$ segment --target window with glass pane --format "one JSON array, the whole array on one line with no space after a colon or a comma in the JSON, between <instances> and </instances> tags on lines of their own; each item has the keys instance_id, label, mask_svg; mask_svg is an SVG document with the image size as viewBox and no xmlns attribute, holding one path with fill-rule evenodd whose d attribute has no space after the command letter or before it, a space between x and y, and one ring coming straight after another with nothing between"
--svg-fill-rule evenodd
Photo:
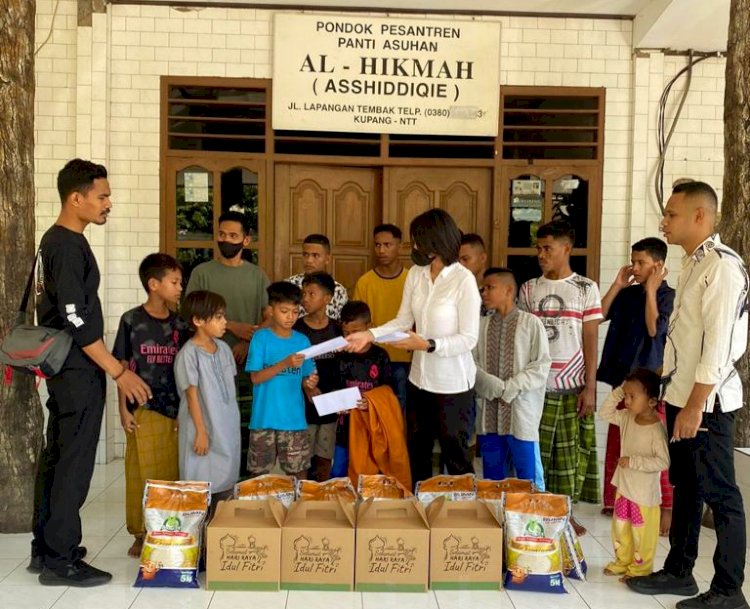
<instances>
[{"instance_id":1,"label":"window with glass pane","mask_svg":"<svg viewBox=\"0 0 750 609\"><path fill-rule=\"evenodd\" d=\"M229 211L236 211L245 215L247 227L254 243L258 240L258 174L243 167L236 167L225 171L221 175L221 197L222 213Z\"/></svg>"},{"instance_id":2,"label":"window with glass pane","mask_svg":"<svg viewBox=\"0 0 750 609\"><path fill-rule=\"evenodd\" d=\"M561 220L566 221L572 225L576 233L575 248L587 248L588 216L588 206L589 186L588 181L576 175L564 175L554 181L552 194L553 220Z\"/></svg>"},{"instance_id":3,"label":"window with glass pane","mask_svg":"<svg viewBox=\"0 0 750 609\"><path fill-rule=\"evenodd\" d=\"M213 241L213 174L200 166L192 166L177 172L175 197L176 205L176 233L175 238L179 241Z\"/></svg>"},{"instance_id":4,"label":"window with glass pane","mask_svg":"<svg viewBox=\"0 0 750 609\"><path fill-rule=\"evenodd\" d=\"M511 180L510 188L510 209L508 247L534 247L536 240L536 230L542 222L545 196L545 181L540 177L533 175L523 175Z\"/></svg>"},{"instance_id":5,"label":"window with glass pane","mask_svg":"<svg viewBox=\"0 0 750 609\"><path fill-rule=\"evenodd\" d=\"M213 248L178 248L176 252L176 258L183 267L183 283L186 288L191 274L194 268L201 263L209 261L213 259Z\"/></svg>"},{"instance_id":6,"label":"window with glass pane","mask_svg":"<svg viewBox=\"0 0 750 609\"><path fill-rule=\"evenodd\" d=\"M530 255L510 255L507 259L507 267L512 270L519 286L531 279L541 275L541 271L536 256Z\"/></svg>"}]
</instances>

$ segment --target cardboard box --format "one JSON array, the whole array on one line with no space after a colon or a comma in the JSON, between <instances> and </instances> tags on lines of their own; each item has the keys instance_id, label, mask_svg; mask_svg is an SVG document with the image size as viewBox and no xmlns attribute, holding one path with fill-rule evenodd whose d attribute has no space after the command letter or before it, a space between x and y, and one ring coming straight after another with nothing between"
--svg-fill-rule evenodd
<instances>
[{"instance_id":1,"label":"cardboard box","mask_svg":"<svg viewBox=\"0 0 750 609\"><path fill-rule=\"evenodd\" d=\"M353 504L341 500L329 501L300 500L292 504L287 514L282 531L281 588L291 590L352 590L354 581L355 535L355 516Z\"/></svg>"},{"instance_id":2,"label":"cardboard box","mask_svg":"<svg viewBox=\"0 0 750 609\"><path fill-rule=\"evenodd\" d=\"M207 528L206 572L207 586L209 590L279 590L281 559L281 535L285 512L283 505L273 498L263 500L249 501L237 500L223 501L218 504L213 518Z\"/></svg>"},{"instance_id":3,"label":"cardboard box","mask_svg":"<svg viewBox=\"0 0 750 609\"><path fill-rule=\"evenodd\" d=\"M431 533L430 568L430 586L433 590L446 589L467 589L496 590L502 588L502 548L503 542L502 527L491 507L480 501L448 502L440 498L431 504L427 512Z\"/></svg>"},{"instance_id":4,"label":"cardboard box","mask_svg":"<svg viewBox=\"0 0 750 609\"><path fill-rule=\"evenodd\" d=\"M360 504L357 515L357 553L355 578L357 591L425 592L428 588L429 564L429 526L423 506L415 498L394 500L368 500Z\"/></svg>"}]
</instances>

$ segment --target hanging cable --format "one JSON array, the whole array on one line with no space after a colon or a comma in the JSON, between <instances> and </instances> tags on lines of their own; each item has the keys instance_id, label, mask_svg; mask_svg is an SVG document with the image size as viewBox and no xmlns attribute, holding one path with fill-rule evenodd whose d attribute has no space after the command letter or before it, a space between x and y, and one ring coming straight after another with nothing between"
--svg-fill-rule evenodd
<instances>
[{"instance_id":1,"label":"hanging cable","mask_svg":"<svg viewBox=\"0 0 750 609\"><path fill-rule=\"evenodd\" d=\"M53 33L54 27L59 5L61 0L56 0L53 11L49 30L44 40L37 48L34 52L35 57L43 47L47 44L51 37Z\"/></svg>"},{"instance_id":2,"label":"hanging cable","mask_svg":"<svg viewBox=\"0 0 750 609\"><path fill-rule=\"evenodd\" d=\"M692 79L693 68L696 64L716 55L703 55L694 60L692 48L689 52L688 65L681 69L666 85L659 102L657 120L657 140L659 155L655 177L655 189L657 201L662 215L664 212L664 169L666 157L666 153L688 95ZM672 88L684 73L687 73L687 80L668 132L665 127L666 113L666 107Z\"/></svg>"}]
</instances>

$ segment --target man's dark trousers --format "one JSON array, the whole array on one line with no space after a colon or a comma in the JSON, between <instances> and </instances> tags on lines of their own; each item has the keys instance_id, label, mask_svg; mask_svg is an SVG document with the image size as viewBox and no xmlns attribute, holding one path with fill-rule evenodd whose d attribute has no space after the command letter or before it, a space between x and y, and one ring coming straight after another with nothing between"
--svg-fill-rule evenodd
<instances>
[{"instance_id":1,"label":"man's dark trousers","mask_svg":"<svg viewBox=\"0 0 750 609\"><path fill-rule=\"evenodd\" d=\"M40 459L35 488L33 553L43 555L47 567L54 570L74 561L76 548L80 545L82 537L80 511L88 493L94 469L97 446L105 404L106 379L104 372L92 364L91 368L66 368L47 382L49 397L47 404L49 415L45 446Z\"/></svg>"},{"instance_id":2,"label":"man's dark trousers","mask_svg":"<svg viewBox=\"0 0 750 609\"><path fill-rule=\"evenodd\" d=\"M674 487L673 511L670 532L670 550L663 567L670 574L681 577L691 574L698 554L698 545L704 502L710 506L714 515L717 544L713 559L715 573L710 589L724 595L733 595L741 592L743 582L746 551L746 528L742 497L735 481L733 437L735 412L721 413L717 399L713 413L704 413L701 427L707 431L698 431L696 438L670 443L670 481ZM672 437L675 420L681 409L668 403L666 410L668 435Z\"/></svg>"}]
</instances>

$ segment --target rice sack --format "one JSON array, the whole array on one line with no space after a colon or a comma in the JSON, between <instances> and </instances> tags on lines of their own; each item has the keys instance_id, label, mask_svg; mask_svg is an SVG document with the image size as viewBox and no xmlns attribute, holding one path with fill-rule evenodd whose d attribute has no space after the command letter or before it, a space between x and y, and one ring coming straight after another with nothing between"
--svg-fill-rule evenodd
<instances>
[{"instance_id":1,"label":"rice sack","mask_svg":"<svg viewBox=\"0 0 750 609\"><path fill-rule=\"evenodd\" d=\"M296 479L292 476L270 474L266 474L235 484L234 489L234 498L242 500L258 500L273 497L278 500L288 509L296 498Z\"/></svg>"},{"instance_id":2,"label":"rice sack","mask_svg":"<svg viewBox=\"0 0 750 609\"><path fill-rule=\"evenodd\" d=\"M439 497L445 497L446 501L476 500L477 496L476 481L474 474L464 474L462 475L440 475L418 482L416 486L416 494L421 503L426 507L433 501Z\"/></svg>"},{"instance_id":3,"label":"rice sack","mask_svg":"<svg viewBox=\"0 0 750 609\"><path fill-rule=\"evenodd\" d=\"M356 502L357 495L351 482L348 477L339 477L323 482L318 482L311 480L302 480L298 481L297 492L299 500L314 500L321 501L334 500L340 497L343 500L349 502Z\"/></svg>"},{"instance_id":4,"label":"rice sack","mask_svg":"<svg viewBox=\"0 0 750 609\"><path fill-rule=\"evenodd\" d=\"M358 493L359 499L363 500L371 498L376 499L400 499L412 496L411 492L406 489L395 477L381 474L371 475L361 474L358 479Z\"/></svg>"},{"instance_id":5,"label":"rice sack","mask_svg":"<svg viewBox=\"0 0 750 609\"><path fill-rule=\"evenodd\" d=\"M502 513L502 507L501 502L503 493L508 492L525 492L530 493L536 490L534 485L530 480L526 480L514 478L508 478L501 480L480 479L476 481L477 499L482 500L489 505L497 517L501 519Z\"/></svg>"},{"instance_id":6,"label":"rice sack","mask_svg":"<svg viewBox=\"0 0 750 609\"><path fill-rule=\"evenodd\" d=\"M210 503L210 482L172 482L147 480L144 490L144 522L146 530L138 574L134 585L138 587L164 587L195 588L199 587L197 576L203 526Z\"/></svg>"},{"instance_id":7,"label":"rice sack","mask_svg":"<svg viewBox=\"0 0 750 609\"><path fill-rule=\"evenodd\" d=\"M563 573L568 577L584 581L587 571L587 566L580 541L571 523L569 521L563 533L562 555L563 565Z\"/></svg>"},{"instance_id":8,"label":"rice sack","mask_svg":"<svg viewBox=\"0 0 750 609\"><path fill-rule=\"evenodd\" d=\"M507 571L505 577L505 585L507 589L525 590L543 592L565 593L563 581L561 544L564 530L568 523L570 510L570 498L562 495L527 493L505 493L502 502L505 524Z\"/></svg>"}]
</instances>

